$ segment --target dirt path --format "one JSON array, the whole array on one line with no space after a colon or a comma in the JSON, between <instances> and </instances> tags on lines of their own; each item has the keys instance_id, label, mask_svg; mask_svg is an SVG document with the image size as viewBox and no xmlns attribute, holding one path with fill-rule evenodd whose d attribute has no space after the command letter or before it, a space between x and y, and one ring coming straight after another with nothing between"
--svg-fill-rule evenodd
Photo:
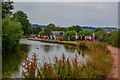
<instances>
[{"instance_id":1,"label":"dirt path","mask_svg":"<svg viewBox=\"0 0 120 80\"><path fill-rule=\"evenodd\" d=\"M107 46L109 50L111 51L111 54L113 58L115 60L113 61L113 65L110 74L108 75L108 78L118 78L119 77L119 80L120 80L119 73L118 71L120 71L119 69L120 69L120 68L118 69L118 60L120 58L120 54L118 53L120 51L120 49L116 48L117 47ZM119 58L118 57L119 56ZM119 60L120 61L120 60ZM120 66L119 67L120 67Z\"/></svg>"}]
</instances>

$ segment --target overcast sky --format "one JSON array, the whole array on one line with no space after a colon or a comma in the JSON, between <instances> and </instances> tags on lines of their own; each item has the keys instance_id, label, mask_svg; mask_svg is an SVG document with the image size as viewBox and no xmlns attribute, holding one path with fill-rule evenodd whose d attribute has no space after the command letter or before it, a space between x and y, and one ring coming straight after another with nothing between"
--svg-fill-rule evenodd
<instances>
[{"instance_id":1,"label":"overcast sky","mask_svg":"<svg viewBox=\"0 0 120 80\"><path fill-rule=\"evenodd\" d=\"M113 26L117 27L118 25L118 3L116 2L15 2L14 5L14 12L21 10L27 14L29 19L32 24L37 24L46 25L50 23L54 23L55 25L62 26L82 25L95 26L101 26L99 27L108 26Z\"/></svg>"}]
</instances>

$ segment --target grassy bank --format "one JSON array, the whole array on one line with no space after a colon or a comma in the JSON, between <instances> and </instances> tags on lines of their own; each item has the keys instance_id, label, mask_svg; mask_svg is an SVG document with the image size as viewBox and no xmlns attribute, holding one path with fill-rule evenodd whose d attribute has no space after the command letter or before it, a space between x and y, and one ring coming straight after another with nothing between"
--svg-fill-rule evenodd
<instances>
[{"instance_id":1,"label":"grassy bank","mask_svg":"<svg viewBox=\"0 0 120 80\"><path fill-rule=\"evenodd\" d=\"M27 36L22 36L22 38L30 38Z\"/></svg>"},{"instance_id":2,"label":"grassy bank","mask_svg":"<svg viewBox=\"0 0 120 80\"><path fill-rule=\"evenodd\" d=\"M35 38L37 39L33 38L28 38L28 40L40 41L48 43L54 43L61 44L65 44L74 46L78 46L78 44L74 41L75 42L63 41L51 40L46 40Z\"/></svg>"},{"instance_id":3,"label":"grassy bank","mask_svg":"<svg viewBox=\"0 0 120 80\"><path fill-rule=\"evenodd\" d=\"M63 54L62 57L59 61L55 56L55 61L56 63L54 64L50 64L46 62L42 64L43 66L38 67L36 66L33 70L32 68L33 72L32 73L29 71L26 72L29 74L24 74L25 72L24 73L23 71L24 77L28 78L32 77L33 78L105 78L110 71L112 64L113 61L109 50L107 49L106 44L101 42L100 44L100 42L88 41L83 41L79 43L63 41L56 41L48 40L50 41L46 40L38 39L29 38L29 40L33 40L47 42L52 43L65 44L72 45L72 44L76 46L77 46L78 51L79 50L81 50L81 48L85 48L83 49L83 53L85 53L91 57L91 61L89 61L88 60L87 65L79 66L79 65L77 61L77 57L74 58L74 60L70 61L69 58L66 59ZM33 74L36 69L38 70L36 76ZM30 68L34 66L32 66L32 65L27 67ZM33 61L36 62L34 61L38 59L35 59L33 58ZM34 63L35 64L33 65L37 65L37 63ZM71 63L73 64L68 64ZM70 67L73 66L75 67ZM34 62L30 62L32 63ZM55 67L56 66L58 67Z\"/></svg>"}]
</instances>

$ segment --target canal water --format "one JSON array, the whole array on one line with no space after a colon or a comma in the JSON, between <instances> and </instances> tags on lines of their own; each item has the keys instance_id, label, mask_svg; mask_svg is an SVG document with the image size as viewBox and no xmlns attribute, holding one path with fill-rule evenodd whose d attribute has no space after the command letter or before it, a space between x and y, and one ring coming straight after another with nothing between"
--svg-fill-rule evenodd
<instances>
[{"instance_id":1,"label":"canal water","mask_svg":"<svg viewBox=\"0 0 120 80\"><path fill-rule=\"evenodd\" d=\"M22 68L20 64L20 61L18 60L23 60L22 56L21 55L23 54L22 51L26 52L28 56L29 57L31 58L32 57L32 53L36 53L38 56L37 58L41 59L37 62L40 63L42 63L45 57L48 62L50 57L51 62L54 62L53 58L56 56L57 56L59 60L64 52L64 54L65 56L71 58L71 59L76 55L74 54L78 54L77 49L71 46L56 44L50 43L46 43L38 41L27 40L27 38L22 38L20 41L20 47L19 52L15 53L12 53L12 55L7 55L8 57L8 59L3 60L3 71L5 72L10 71L11 73L11 77L16 78L16 77L18 78L22 76L21 74ZM82 55L79 55L79 56L78 60L82 62L84 64L85 64L87 59L88 59L88 57L86 54L84 58L83 59ZM9 64L4 64L7 63ZM14 70L11 70L12 69Z\"/></svg>"}]
</instances>

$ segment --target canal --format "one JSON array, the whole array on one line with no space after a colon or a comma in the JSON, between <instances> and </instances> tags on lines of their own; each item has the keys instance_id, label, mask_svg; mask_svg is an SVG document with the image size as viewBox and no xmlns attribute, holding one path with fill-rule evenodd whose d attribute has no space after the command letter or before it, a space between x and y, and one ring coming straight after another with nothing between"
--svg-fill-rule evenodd
<instances>
[{"instance_id":1,"label":"canal","mask_svg":"<svg viewBox=\"0 0 120 80\"><path fill-rule=\"evenodd\" d=\"M71 59L76 55L74 54L78 54L78 52L76 48L71 46L66 45L54 44L50 43L46 43L38 41L27 40L27 38L23 38L20 40L20 44L19 48L16 49L16 51L7 52L7 54L5 54L1 57L4 57L2 58L3 62L2 60L3 64L2 71L4 73L10 72L11 77L16 78L21 78L22 75L21 74L22 68L20 64L23 64L19 61L22 60L23 60L22 51L23 51L28 54L27 55L28 57L32 57L32 53L36 53L38 56L37 58L41 59L37 62L40 63L42 63L45 57L48 62L50 57L51 62L54 62L53 59L56 55L57 56L59 60L64 52L64 54L65 56L71 58ZM78 57L79 61L81 61L84 65L85 63L88 58L88 57L86 54L84 57L81 55L79 55L79 59Z\"/></svg>"}]
</instances>

